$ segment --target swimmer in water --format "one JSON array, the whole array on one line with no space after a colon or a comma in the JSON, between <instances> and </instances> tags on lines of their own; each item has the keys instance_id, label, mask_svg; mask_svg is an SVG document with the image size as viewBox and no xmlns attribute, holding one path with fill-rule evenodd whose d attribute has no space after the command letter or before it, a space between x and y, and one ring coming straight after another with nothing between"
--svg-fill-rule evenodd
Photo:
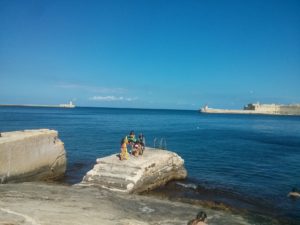
<instances>
[{"instance_id":1,"label":"swimmer in water","mask_svg":"<svg viewBox=\"0 0 300 225\"><path fill-rule=\"evenodd\" d=\"M290 193L289 191L288 197L300 197L300 192L295 188L294 187Z\"/></svg>"},{"instance_id":2,"label":"swimmer in water","mask_svg":"<svg viewBox=\"0 0 300 225\"><path fill-rule=\"evenodd\" d=\"M189 221L187 225L207 225L206 220L207 216L205 212L201 211L197 214L196 219L194 219L190 221Z\"/></svg>"}]
</instances>

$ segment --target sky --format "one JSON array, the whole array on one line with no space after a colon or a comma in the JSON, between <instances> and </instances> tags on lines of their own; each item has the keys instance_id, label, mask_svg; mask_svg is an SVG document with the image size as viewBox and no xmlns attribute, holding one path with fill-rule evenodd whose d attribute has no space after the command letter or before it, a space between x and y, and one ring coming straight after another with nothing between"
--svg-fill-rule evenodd
<instances>
[{"instance_id":1,"label":"sky","mask_svg":"<svg viewBox=\"0 0 300 225\"><path fill-rule=\"evenodd\" d=\"M0 0L0 104L57 104L66 103L72 100L79 106L178 109L198 109L206 104L210 107L238 109L251 102L292 104L300 102L300 0L189 0L185 1L171 0L88 0L84 1L70 0Z\"/></svg>"}]
</instances>

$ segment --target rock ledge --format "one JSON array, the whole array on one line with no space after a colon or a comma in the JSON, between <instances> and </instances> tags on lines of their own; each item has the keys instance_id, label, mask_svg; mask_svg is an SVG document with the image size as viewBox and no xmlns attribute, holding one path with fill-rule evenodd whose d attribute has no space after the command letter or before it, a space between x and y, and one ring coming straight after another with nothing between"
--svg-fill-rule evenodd
<instances>
[{"instance_id":1,"label":"rock ledge","mask_svg":"<svg viewBox=\"0 0 300 225\"><path fill-rule=\"evenodd\" d=\"M183 179L187 177L187 172L184 166L184 160L179 156L176 153L164 150L159 150L150 148L146 148L143 155L138 157L132 156L127 160L120 161L117 154L102 158L97 158L97 163L92 170L87 173L80 185L95 186L116 191L131 193L137 193L153 189L162 185L171 180Z\"/></svg>"},{"instance_id":2,"label":"rock ledge","mask_svg":"<svg viewBox=\"0 0 300 225\"><path fill-rule=\"evenodd\" d=\"M59 178L64 175L66 168L66 154L63 142L58 137L58 132L54 130L44 129L40 129L38 130L27 130L1 133L0 142L0 183L29 181L50 179L54 180Z\"/></svg>"}]
</instances>

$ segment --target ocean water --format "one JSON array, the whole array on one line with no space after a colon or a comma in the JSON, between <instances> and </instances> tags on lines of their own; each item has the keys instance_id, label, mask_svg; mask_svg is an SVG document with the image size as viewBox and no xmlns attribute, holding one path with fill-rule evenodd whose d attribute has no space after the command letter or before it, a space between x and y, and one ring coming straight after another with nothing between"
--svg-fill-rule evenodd
<instances>
[{"instance_id":1,"label":"ocean water","mask_svg":"<svg viewBox=\"0 0 300 225\"><path fill-rule=\"evenodd\" d=\"M137 134L141 132L146 136L146 146L164 147L177 153L184 158L186 167L188 171L188 180L172 182L164 187L146 194L161 196L172 199L216 206L225 206L248 216L259 224L300 224L300 199L291 199L286 195L295 187L300 189L300 117L296 116L233 115L217 114L201 114L196 111L135 109L91 108L79 107L72 109L52 108L16 107L0 107L0 132L17 130L46 128L58 130L60 139L65 143L68 160L68 168L64 182L71 184L80 182L84 174L93 167L96 158L119 152L120 140L132 130Z\"/></svg>"}]
</instances>

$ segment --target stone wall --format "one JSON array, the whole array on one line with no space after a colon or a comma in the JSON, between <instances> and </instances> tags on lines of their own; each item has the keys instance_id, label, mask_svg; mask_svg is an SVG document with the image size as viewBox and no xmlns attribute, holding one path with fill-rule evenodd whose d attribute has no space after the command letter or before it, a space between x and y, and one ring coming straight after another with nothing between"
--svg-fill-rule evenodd
<instances>
[{"instance_id":1,"label":"stone wall","mask_svg":"<svg viewBox=\"0 0 300 225\"><path fill-rule=\"evenodd\" d=\"M66 154L63 142L59 140L57 131L45 129L41 129L39 130L29 130L1 133L0 142L0 183L28 181L36 180L57 179L63 176L66 169Z\"/></svg>"},{"instance_id":2,"label":"stone wall","mask_svg":"<svg viewBox=\"0 0 300 225\"><path fill-rule=\"evenodd\" d=\"M293 105L289 106L280 106L279 112L281 113L279 114L288 115L300 115L300 105Z\"/></svg>"},{"instance_id":3,"label":"stone wall","mask_svg":"<svg viewBox=\"0 0 300 225\"><path fill-rule=\"evenodd\" d=\"M290 105L272 104L248 104L248 107L252 106L255 111L255 112L265 114L270 114L287 115L300 115L300 105L294 104L296 105Z\"/></svg>"}]
</instances>

